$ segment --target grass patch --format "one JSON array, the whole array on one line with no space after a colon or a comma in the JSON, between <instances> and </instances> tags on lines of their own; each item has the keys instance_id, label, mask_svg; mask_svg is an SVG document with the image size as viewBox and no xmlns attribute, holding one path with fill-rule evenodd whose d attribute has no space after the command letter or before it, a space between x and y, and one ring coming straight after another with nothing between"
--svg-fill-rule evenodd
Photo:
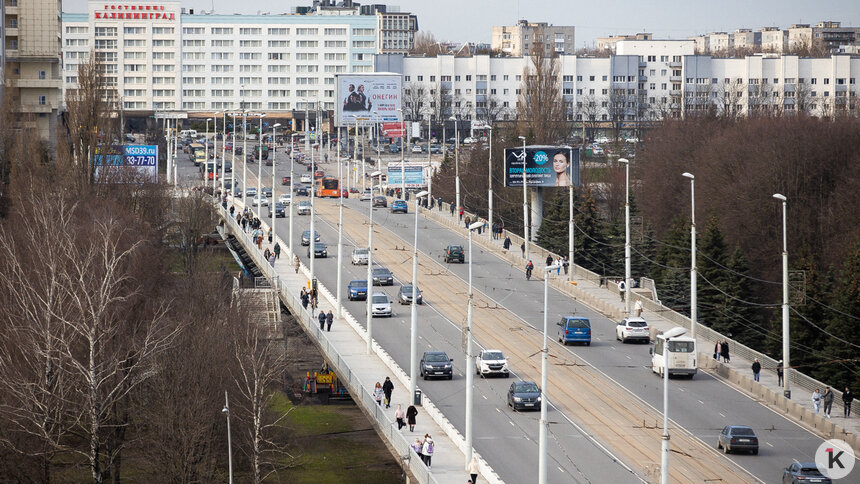
<instances>
[{"instance_id":1,"label":"grass patch","mask_svg":"<svg viewBox=\"0 0 860 484\"><path fill-rule=\"evenodd\" d=\"M355 430L351 419L342 414L344 409L353 409L355 405L301 405L295 407L283 421L282 425L291 429L297 437L302 437L343 432ZM283 392L275 392L271 401L270 408L279 415L284 414L295 406Z\"/></svg>"}]
</instances>

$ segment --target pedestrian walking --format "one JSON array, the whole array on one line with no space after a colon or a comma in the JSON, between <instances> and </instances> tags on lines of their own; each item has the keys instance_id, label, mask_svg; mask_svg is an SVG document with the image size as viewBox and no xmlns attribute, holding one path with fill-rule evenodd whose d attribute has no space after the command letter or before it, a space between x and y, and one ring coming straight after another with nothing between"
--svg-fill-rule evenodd
<instances>
[{"instance_id":1,"label":"pedestrian walking","mask_svg":"<svg viewBox=\"0 0 860 484\"><path fill-rule=\"evenodd\" d=\"M263 237L263 235L261 234L257 236L256 244L257 242L258 249L262 249Z\"/></svg>"},{"instance_id":2,"label":"pedestrian walking","mask_svg":"<svg viewBox=\"0 0 860 484\"><path fill-rule=\"evenodd\" d=\"M755 358L753 363L751 367L752 371L753 371L754 381L758 382L760 381L760 377L761 365L757 358Z\"/></svg>"},{"instance_id":3,"label":"pedestrian walking","mask_svg":"<svg viewBox=\"0 0 860 484\"><path fill-rule=\"evenodd\" d=\"M385 397L385 402L386 408L390 408L391 397L394 387L394 386L389 377L386 377L385 381L382 387Z\"/></svg>"},{"instance_id":4,"label":"pedestrian walking","mask_svg":"<svg viewBox=\"0 0 860 484\"><path fill-rule=\"evenodd\" d=\"M479 468L477 458L475 455L473 455L468 467L468 471L470 475L470 482L473 484L477 483L477 477L479 473Z\"/></svg>"},{"instance_id":5,"label":"pedestrian walking","mask_svg":"<svg viewBox=\"0 0 860 484\"><path fill-rule=\"evenodd\" d=\"M308 305L309 301L309 296L307 292L304 287L303 287L301 291L300 297L302 305L305 310L307 310Z\"/></svg>"},{"instance_id":6,"label":"pedestrian walking","mask_svg":"<svg viewBox=\"0 0 860 484\"><path fill-rule=\"evenodd\" d=\"M783 369L783 361L779 360L776 370L776 371L778 378L778 386L782 387L783 385L784 372Z\"/></svg>"},{"instance_id":7,"label":"pedestrian walking","mask_svg":"<svg viewBox=\"0 0 860 484\"><path fill-rule=\"evenodd\" d=\"M316 309L318 306L318 291L315 287L311 289L310 294L311 304L313 309Z\"/></svg>"},{"instance_id":8,"label":"pedestrian walking","mask_svg":"<svg viewBox=\"0 0 860 484\"><path fill-rule=\"evenodd\" d=\"M234 217L235 210L235 206L230 206L229 211L230 216L233 217Z\"/></svg>"},{"instance_id":9,"label":"pedestrian walking","mask_svg":"<svg viewBox=\"0 0 860 484\"><path fill-rule=\"evenodd\" d=\"M462 221L465 213L464 209L461 205L459 208L459 217L460 221Z\"/></svg>"},{"instance_id":10,"label":"pedestrian walking","mask_svg":"<svg viewBox=\"0 0 860 484\"><path fill-rule=\"evenodd\" d=\"M396 422L398 427L398 432L406 425L404 421L405 413L402 408L401 404L398 404L394 414Z\"/></svg>"},{"instance_id":11,"label":"pedestrian walking","mask_svg":"<svg viewBox=\"0 0 860 484\"><path fill-rule=\"evenodd\" d=\"M641 314L643 310L643 305L641 301L642 300L637 299L634 305L634 310L637 317L641 317Z\"/></svg>"},{"instance_id":12,"label":"pedestrian walking","mask_svg":"<svg viewBox=\"0 0 860 484\"><path fill-rule=\"evenodd\" d=\"M318 318L321 330L325 330L326 317L326 313L324 311L320 311Z\"/></svg>"},{"instance_id":13,"label":"pedestrian walking","mask_svg":"<svg viewBox=\"0 0 860 484\"><path fill-rule=\"evenodd\" d=\"M521 247L522 257L525 258L525 252L526 248L525 243L524 241L521 245Z\"/></svg>"},{"instance_id":14,"label":"pedestrian walking","mask_svg":"<svg viewBox=\"0 0 860 484\"><path fill-rule=\"evenodd\" d=\"M831 411L834 398L834 394L830 387L826 387L825 391L822 397L822 399L824 406L824 414L826 418L831 418Z\"/></svg>"},{"instance_id":15,"label":"pedestrian walking","mask_svg":"<svg viewBox=\"0 0 860 484\"><path fill-rule=\"evenodd\" d=\"M431 463L434 452L434 442L432 438L429 434L425 434L425 438L422 449L422 453L424 456L424 460L429 470L431 467Z\"/></svg>"},{"instance_id":16,"label":"pedestrian walking","mask_svg":"<svg viewBox=\"0 0 860 484\"><path fill-rule=\"evenodd\" d=\"M811 399L813 404L814 409L814 413L818 415L819 411L821 403L821 395L818 388L816 388L812 395Z\"/></svg>"},{"instance_id":17,"label":"pedestrian walking","mask_svg":"<svg viewBox=\"0 0 860 484\"><path fill-rule=\"evenodd\" d=\"M503 243L503 246L505 250L509 250L512 243L510 239L510 237L506 237ZM524 253L523 256L524 258Z\"/></svg>"},{"instance_id":18,"label":"pedestrian walking","mask_svg":"<svg viewBox=\"0 0 860 484\"><path fill-rule=\"evenodd\" d=\"M423 446L421 441L420 438L416 438L414 442L411 445L411 447L415 452L421 460L423 463L424 461L424 457L422 451Z\"/></svg>"},{"instance_id":19,"label":"pedestrian walking","mask_svg":"<svg viewBox=\"0 0 860 484\"><path fill-rule=\"evenodd\" d=\"M264 252L264 257L268 262L269 256L271 253L270 249L268 248L266 248Z\"/></svg>"},{"instance_id":20,"label":"pedestrian walking","mask_svg":"<svg viewBox=\"0 0 860 484\"><path fill-rule=\"evenodd\" d=\"M568 256L564 256L562 263L565 275L568 275L569 271L570 262L568 258Z\"/></svg>"},{"instance_id":21,"label":"pedestrian walking","mask_svg":"<svg viewBox=\"0 0 860 484\"><path fill-rule=\"evenodd\" d=\"M455 213L455 207L453 204L449 204L450 211L450 215L453 217ZM441 208L441 202L440 204L440 210Z\"/></svg>"},{"instance_id":22,"label":"pedestrian walking","mask_svg":"<svg viewBox=\"0 0 860 484\"><path fill-rule=\"evenodd\" d=\"M729 345L727 340L724 339L721 346L721 354L723 358L725 363L730 363Z\"/></svg>"},{"instance_id":23,"label":"pedestrian walking","mask_svg":"<svg viewBox=\"0 0 860 484\"><path fill-rule=\"evenodd\" d=\"M281 247L278 242L276 242L273 249L276 259L280 259Z\"/></svg>"},{"instance_id":24,"label":"pedestrian walking","mask_svg":"<svg viewBox=\"0 0 860 484\"><path fill-rule=\"evenodd\" d=\"M300 261L297 255L294 255L293 262L293 266L295 270L295 273L298 274L300 267Z\"/></svg>"},{"instance_id":25,"label":"pedestrian walking","mask_svg":"<svg viewBox=\"0 0 860 484\"><path fill-rule=\"evenodd\" d=\"M851 409L852 404L854 397L849 388L847 386L842 394L842 398L844 410L844 417L846 418L850 417Z\"/></svg>"},{"instance_id":26,"label":"pedestrian walking","mask_svg":"<svg viewBox=\"0 0 860 484\"><path fill-rule=\"evenodd\" d=\"M331 310L329 310L326 314L326 327L327 325L326 331L329 333L333 322L334 316Z\"/></svg>"},{"instance_id":27,"label":"pedestrian walking","mask_svg":"<svg viewBox=\"0 0 860 484\"><path fill-rule=\"evenodd\" d=\"M271 227L269 227L268 232L268 242L271 243L272 243L273 239L273 232Z\"/></svg>"},{"instance_id":28,"label":"pedestrian walking","mask_svg":"<svg viewBox=\"0 0 860 484\"><path fill-rule=\"evenodd\" d=\"M469 216L466 216L464 222L465 228L469 228L471 220ZM462 217L461 220L463 220Z\"/></svg>"},{"instance_id":29,"label":"pedestrian walking","mask_svg":"<svg viewBox=\"0 0 860 484\"><path fill-rule=\"evenodd\" d=\"M437 200L437 204L439 212L440 211L442 210L443 202L442 197L438 197ZM453 210L451 215L453 216Z\"/></svg>"},{"instance_id":30,"label":"pedestrian walking","mask_svg":"<svg viewBox=\"0 0 860 484\"><path fill-rule=\"evenodd\" d=\"M558 266L556 270L557 272L557 276L560 275L561 268L563 264L562 261L561 257L559 257L558 259L557 257L556 263Z\"/></svg>"},{"instance_id":31,"label":"pedestrian walking","mask_svg":"<svg viewBox=\"0 0 860 484\"><path fill-rule=\"evenodd\" d=\"M546 259L546 266L548 267L552 265L553 263L553 259L551 255L548 255Z\"/></svg>"},{"instance_id":32,"label":"pedestrian walking","mask_svg":"<svg viewBox=\"0 0 860 484\"><path fill-rule=\"evenodd\" d=\"M410 405L407 409L406 413L407 423L408 423L410 432L414 431L414 428L416 424L416 419L418 412L414 405Z\"/></svg>"},{"instance_id":33,"label":"pedestrian walking","mask_svg":"<svg viewBox=\"0 0 860 484\"><path fill-rule=\"evenodd\" d=\"M380 406L382 405L383 395L383 390L381 384L378 382L376 382L373 393L376 403Z\"/></svg>"},{"instance_id":34,"label":"pedestrian walking","mask_svg":"<svg viewBox=\"0 0 860 484\"><path fill-rule=\"evenodd\" d=\"M272 252L269 254L268 261L271 267L274 267L276 259L274 252Z\"/></svg>"},{"instance_id":35,"label":"pedestrian walking","mask_svg":"<svg viewBox=\"0 0 860 484\"><path fill-rule=\"evenodd\" d=\"M721 348L721 341L717 341L715 344L714 353L713 358L719 362L720 358Z\"/></svg>"},{"instance_id":36,"label":"pedestrian walking","mask_svg":"<svg viewBox=\"0 0 860 484\"><path fill-rule=\"evenodd\" d=\"M625 301L626 289L626 285L625 281L621 280L620 282L619 280L618 287L619 291L621 300L623 302Z\"/></svg>"}]
</instances>

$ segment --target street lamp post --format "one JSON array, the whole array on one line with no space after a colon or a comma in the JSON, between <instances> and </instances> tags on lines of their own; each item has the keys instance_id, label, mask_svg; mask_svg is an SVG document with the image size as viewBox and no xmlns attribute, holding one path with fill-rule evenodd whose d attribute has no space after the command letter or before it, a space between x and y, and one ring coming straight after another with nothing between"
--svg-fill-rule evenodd
<instances>
[{"instance_id":1,"label":"street lamp post","mask_svg":"<svg viewBox=\"0 0 860 484\"><path fill-rule=\"evenodd\" d=\"M522 151L523 155L522 181L523 191L523 216L524 214L523 227L524 231L523 234L525 250L524 253L526 261L530 260L529 228L529 221L527 191L527 175L526 171L527 161L526 138L522 136L517 137L522 141L523 145Z\"/></svg>"},{"instance_id":2,"label":"street lamp post","mask_svg":"<svg viewBox=\"0 0 860 484\"><path fill-rule=\"evenodd\" d=\"M401 198L406 199L405 188L405 158L406 140L407 138L405 128L405 113L401 110L401 132L402 136L401 141L401 181Z\"/></svg>"},{"instance_id":3,"label":"street lamp post","mask_svg":"<svg viewBox=\"0 0 860 484\"><path fill-rule=\"evenodd\" d=\"M686 333L686 329L679 327L675 327L663 333L664 338L663 345L663 356L664 360L663 365L663 432L661 440L661 484L668 484L669 480L669 468L670 438L668 428L668 387L669 373L668 368L669 362L668 353L669 339L681 336Z\"/></svg>"},{"instance_id":4,"label":"street lamp post","mask_svg":"<svg viewBox=\"0 0 860 484\"><path fill-rule=\"evenodd\" d=\"M472 457L472 452L473 432L472 428L473 398L473 373L470 368L473 349L473 302L472 269L472 232L482 226L483 222L474 222L468 226L469 241L468 254L469 259L468 270L468 298L466 339L466 362L465 366L466 380L466 412L465 435L465 466L468 467Z\"/></svg>"},{"instance_id":5,"label":"street lamp post","mask_svg":"<svg viewBox=\"0 0 860 484\"><path fill-rule=\"evenodd\" d=\"M546 484L547 480L547 444L548 426L547 413L548 401L547 397L548 375L548 347L547 342L548 320L548 285L549 275L551 271L557 270L560 266L559 264L554 264L544 268L544 296L543 319L543 342L541 352L541 407L539 437L539 484Z\"/></svg>"},{"instance_id":6,"label":"street lamp post","mask_svg":"<svg viewBox=\"0 0 860 484\"><path fill-rule=\"evenodd\" d=\"M226 203L225 179L226 167L226 111L222 113L215 113L215 115L222 114L222 146L221 169L221 195ZM231 174L232 172L232 165L231 167Z\"/></svg>"},{"instance_id":7,"label":"street lamp post","mask_svg":"<svg viewBox=\"0 0 860 484\"><path fill-rule=\"evenodd\" d=\"M685 171L682 175L690 179L691 195L691 268L690 272L691 286L691 307L690 311L691 325L691 332L690 336L695 340L696 339L697 313L697 259L695 209L694 186L695 179L694 175Z\"/></svg>"},{"instance_id":8,"label":"street lamp post","mask_svg":"<svg viewBox=\"0 0 860 484\"><path fill-rule=\"evenodd\" d=\"M236 112L231 113L233 123L232 136L231 162L232 164L231 172L233 173L231 185L231 194L233 198L233 204L235 205L237 187L236 172L237 166L235 162L236 146ZM244 197L244 191L243 194Z\"/></svg>"},{"instance_id":9,"label":"street lamp post","mask_svg":"<svg viewBox=\"0 0 860 484\"><path fill-rule=\"evenodd\" d=\"M290 184L289 188L290 196L290 205L289 228L289 247L291 256L294 256L294 248L293 244L294 236L293 232L294 192L295 194L294 185L294 154L296 149L294 140L297 135L301 133L293 133L291 136L290 177Z\"/></svg>"},{"instance_id":10,"label":"street lamp post","mask_svg":"<svg viewBox=\"0 0 860 484\"><path fill-rule=\"evenodd\" d=\"M233 483L232 455L231 433L230 426L230 413L228 395L226 390L225 392L225 405L222 410L226 417L227 425L228 449L228 464L229 480L229 484Z\"/></svg>"},{"instance_id":11,"label":"street lamp post","mask_svg":"<svg viewBox=\"0 0 860 484\"><path fill-rule=\"evenodd\" d=\"M625 158L619 158L619 162L625 164L625 272L624 287L625 314L630 317L631 311L631 302L630 298L631 290L631 251L630 228L630 215L629 192L629 161Z\"/></svg>"},{"instance_id":12,"label":"street lamp post","mask_svg":"<svg viewBox=\"0 0 860 484\"><path fill-rule=\"evenodd\" d=\"M242 158L243 162L243 187L242 191L243 197L247 197L247 153L247 110L243 110L243 154ZM235 145L234 150L235 152Z\"/></svg>"},{"instance_id":13,"label":"street lamp post","mask_svg":"<svg viewBox=\"0 0 860 484\"><path fill-rule=\"evenodd\" d=\"M455 189L456 207L459 212L461 206L460 201L460 188L459 165L459 139L458 120L456 116L451 116L448 120L453 120L455 125Z\"/></svg>"},{"instance_id":14,"label":"street lamp post","mask_svg":"<svg viewBox=\"0 0 860 484\"><path fill-rule=\"evenodd\" d=\"M338 237L337 259L338 261L337 282L336 301L336 309L338 318L342 317L342 279L343 259L342 255L343 249L343 215L344 199L343 192L344 188L343 165L340 159L340 134L338 131L338 140L336 148L336 163L338 167L338 175L339 179L338 186L339 208Z\"/></svg>"},{"instance_id":15,"label":"street lamp post","mask_svg":"<svg viewBox=\"0 0 860 484\"><path fill-rule=\"evenodd\" d=\"M213 119L208 117L205 121L205 127L206 135L205 133L204 162L204 180L203 187L207 186L209 174L209 159L208 155L209 133L208 123Z\"/></svg>"},{"instance_id":16,"label":"street lamp post","mask_svg":"<svg viewBox=\"0 0 860 484\"><path fill-rule=\"evenodd\" d=\"M258 218L263 219L262 210L262 202L263 198L262 187L262 171L263 159L262 155L263 141L263 130L262 128L263 118L267 115L264 113L260 115L259 124L259 145L258 160L257 195L259 203L258 204Z\"/></svg>"},{"instance_id":17,"label":"street lamp post","mask_svg":"<svg viewBox=\"0 0 860 484\"><path fill-rule=\"evenodd\" d=\"M784 373L783 384L784 396L789 399L791 398L790 374L791 369L790 362L790 350L789 343L790 339L789 322L789 293L788 270L787 233L787 198L783 195L777 193L772 196L782 201L783 237L782 265L783 285L782 319L783 347L783 369Z\"/></svg>"},{"instance_id":18,"label":"street lamp post","mask_svg":"<svg viewBox=\"0 0 860 484\"><path fill-rule=\"evenodd\" d=\"M373 251L373 196L371 196L369 203L369 232L368 255L367 282L367 289L366 306L367 320L366 324L367 328L367 352L369 355L372 351L372 295L373 281L372 277ZM371 195L373 192L373 179L378 176L381 176L381 171L375 171L370 174Z\"/></svg>"},{"instance_id":19,"label":"street lamp post","mask_svg":"<svg viewBox=\"0 0 860 484\"><path fill-rule=\"evenodd\" d=\"M272 149L270 155L272 158L272 200L269 201L272 214L271 228L273 237L272 238L273 243L274 243L276 236L275 224L277 216L275 201L276 201L275 193L276 181L276 171L275 148L275 143L276 129L282 125L279 123L275 123L272 128ZM284 207L285 211L286 207Z\"/></svg>"},{"instance_id":20,"label":"street lamp post","mask_svg":"<svg viewBox=\"0 0 860 484\"><path fill-rule=\"evenodd\" d=\"M217 113L213 113L213 170L212 182L213 196L215 192L216 182L218 176L218 170L217 141L217 116L219 113L215 112Z\"/></svg>"},{"instance_id":21,"label":"street lamp post","mask_svg":"<svg viewBox=\"0 0 860 484\"><path fill-rule=\"evenodd\" d=\"M414 396L416 391L418 374L417 347L417 304L418 290L417 285L418 263L418 226L419 220L418 216L420 208L420 200L430 193L427 191L421 191L415 195L415 224L413 250L412 285L412 294L410 346L410 399Z\"/></svg>"},{"instance_id":22,"label":"street lamp post","mask_svg":"<svg viewBox=\"0 0 860 484\"><path fill-rule=\"evenodd\" d=\"M489 132L488 163L488 222L490 229L488 232L488 236L492 239L494 231L493 218L493 200L492 177L492 140L493 128L490 126L486 127Z\"/></svg>"}]
</instances>

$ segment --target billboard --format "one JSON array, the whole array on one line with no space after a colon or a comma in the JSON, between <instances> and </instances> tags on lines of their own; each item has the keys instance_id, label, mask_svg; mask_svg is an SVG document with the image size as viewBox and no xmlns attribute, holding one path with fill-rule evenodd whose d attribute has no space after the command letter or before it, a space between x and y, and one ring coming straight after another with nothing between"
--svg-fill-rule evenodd
<instances>
[{"instance_id":1,"label":"billboard","mask_svg":"<svg viewBox=\"0 0 860 484\"><path fill-rule=\"evenodd\" d=\"M94 173L96 179L108 180L114 182L130 181L137 182L157 182L158 176L158 148L154 145L123 145L110 147L99 147L93 157Z\"/></svg>"},{"instance_id":2,"label":"billboard","mask_svg":"<svg viewBox=\"0 0 860 484\"><path fill-rule=\"evenodd\" d=\"M382 125L383 135L389 138L399 138L405 136L404 129L404 124L397 122L399 123L383 123Z\"/></svg>"},{"instance_id":3,"label":"billboard","mask_svg":"<svg viewBox=\"0 0 860 484\"><path fill-rule=\"evenodd\" d=\"M546 146L526 146L526 157L523 157L523 148L510 148L505 150L505 187L522 187L524 171L528 187L557 187L578 186L580 182L580 155L579 148Z\"/></svg>"},{"instance_id":4,"label":"billboard","mask_svg":"<svg viewBox=\"0 0 860 484\"><path fill-rule=\"evenodd\" d=\"M336 125L341 127L355 125L366 126L373 125L379 122L400 122L401 97L401 78L399 74L385 73L375 73L371 74L352 74L336 76L337 97L336 108Z\"/></svg>"},{"instance_id":5,"label":"billboard","mask_svg":"<svg viewBox=\"0 0 860 484\"><path fill-rule=\"evenodd\" d=\"M399 163L389 163L387 169L387 182L390 187L396 188L400 186L402 178L401 175L405 173L405 182L406 188L423 188L427 186L424 180L424 170L425 166L421 164L412 164L406 163L401 173L401 164Z\"/></svg>"}]
</instances>

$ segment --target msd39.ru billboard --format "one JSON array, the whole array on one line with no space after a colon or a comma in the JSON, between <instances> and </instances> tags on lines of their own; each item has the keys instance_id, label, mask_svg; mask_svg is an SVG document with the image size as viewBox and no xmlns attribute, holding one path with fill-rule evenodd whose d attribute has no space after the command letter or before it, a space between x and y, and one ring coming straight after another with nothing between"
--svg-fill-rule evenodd
<instances>
[{"instance_id":1,"label":"msd39.ru billboard","mask_svg":"<svg viewBox=\"0 0 860 484\"><path fill-rule=\"evenodd\" d=\"M527 146L523 157L523 148L510 148L505 150L505 187L522 187L524 171L528 187L561 187L578 186L580 182L580 157L579 148L546 146Z\"/></svg>"}]
</instances>

